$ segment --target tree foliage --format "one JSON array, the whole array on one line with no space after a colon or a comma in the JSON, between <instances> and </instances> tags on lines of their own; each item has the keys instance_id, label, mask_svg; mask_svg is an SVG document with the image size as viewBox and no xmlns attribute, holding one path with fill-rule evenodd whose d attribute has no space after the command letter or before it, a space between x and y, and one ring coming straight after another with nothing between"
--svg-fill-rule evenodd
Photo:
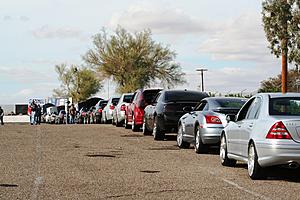
<instances>
[{"instance_id":1,"label":"tree foliage","mask_svg":"<svg viewBox=\"0 0 300 200\"><path fill-rule=\"evenodd\" d=\"M261 85L259 89L259 92L280 92L281 90L281 76L280 74L278 75L270 78L261 82ZM292 70L289 70L289 74L288 87L290 92L297 92L298 89L296 84L298 79L300 79L298 70L294 69L290 69ZM300 86L298 86L299 88L300 90Z\"/></svg>"},{"instance_id":2,"label":"tree foliage","mask_svg":"<svg viewBox=\"0 0 300 200\"><path fill-rule=\"evenodd\" d=\"M101 79L99 79L96 75L94 71L85 67L79 67L74 65L68 66L65 64L55 65L55 69L58 74L58 78L61 83L60 88L55 89L53 90L54 94L54 96L59 97L72 97L75 102L79 102L87 99L98 92L102 87L101 83Z\"/></svg>"},{"instance_id":3,"label":"tree foliage","mask_svg":"<svg viewBox=\"0 0 300 200\"><path fill-rule=\"evenodd\" d=\"M84 59L88 64L93 66L102 73L108 77L112 77L115 82L117 83L119 92L130 92L139 88L148 87L155 81L160 80L163 86L172 87L177 84L184 83L183 76L184 74L181 70L180 65L174 62L176 54L167 47L153 41L151 37L151 32L148 30L137 32L133 34L120 27L114 32L114 34L108 35L104 28L103 31L93 37L93 48L88 51L84 57Z\"/></svg>"},{"instance_id":4,"label":"tree foliage","mask_svg":"<svg viewBox=\"0 0 300 200\"><path fill-rule=\"evenodd\" d=\"M300 0L264 0L262 4L263 8L262 13L262 17L264 28L266 35L267 39L270 44L271 53L278 57L282 55L284 48L288 47L287 48L288 60L291 64L293 61L296 65L300 65L300 29L299 25L300 21ZM287 46L281 41L287 40Z\"/></svg>"}]
</instances>

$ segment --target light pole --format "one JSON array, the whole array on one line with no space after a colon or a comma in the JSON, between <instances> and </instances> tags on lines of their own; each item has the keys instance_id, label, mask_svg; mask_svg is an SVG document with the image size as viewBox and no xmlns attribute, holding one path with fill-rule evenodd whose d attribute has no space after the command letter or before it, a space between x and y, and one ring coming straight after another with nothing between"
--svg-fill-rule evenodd
<instances>
[{"instance_id":1,"label":"light pole","mask_svg":"<svg viewBox=\"0 0 300 200\"><path fill-rule=\"evenodd\" d=\"M208 69L203 68L200 68L196 69L196 71L200 71L201 75L200 73L201 77L201 80L202 92L204 92L204 71L208 71Z\"/></svg>"}]
</instances>

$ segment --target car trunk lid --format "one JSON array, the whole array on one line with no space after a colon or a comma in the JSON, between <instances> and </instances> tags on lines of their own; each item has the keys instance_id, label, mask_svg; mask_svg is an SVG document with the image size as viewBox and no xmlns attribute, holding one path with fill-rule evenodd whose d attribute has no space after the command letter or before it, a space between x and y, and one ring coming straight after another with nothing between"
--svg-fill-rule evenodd
<instances>
[{"instance_id":1,"label":"car trunk lid","mask_svg":"<svg viewBox=\"0 0 300 200\"><path fill-rule=\"evenodd\" d=\"M281 121L283 122L283 123L293 139L295 141L300 143L300 119L286 119Z\"/></svg>"}]
</instances>

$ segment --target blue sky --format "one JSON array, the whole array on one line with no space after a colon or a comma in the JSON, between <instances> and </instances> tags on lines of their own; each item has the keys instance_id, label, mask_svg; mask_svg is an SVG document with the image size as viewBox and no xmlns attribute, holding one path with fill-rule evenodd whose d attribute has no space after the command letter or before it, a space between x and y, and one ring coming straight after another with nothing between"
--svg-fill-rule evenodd
<instances>
[{"instance_id":1,"label":"blue sky","mask_svg":"<svg viewBox=\"0 0 300 200\"><path fill-rule=\"evenodd\" d=\"M155 40L167 45L177 52L177 60L186 74L187 84L177 88L197 89L200 83L200 76L194 70L199 67L204 67L209 70L205 75L205 86L207 91L227 93L232 92L239 92L246 89L246 92L254 92L259 86L260 81L276 74L280 73L280 60L270 54L264 34L261 19L261 1L251 0L235 0L217 1L203 0L199 1L193 0L151 0L146 1L128 0L113 0L109 1L95 0L28 0L24 1L14 0L0 0L0 42L1 46L0 51L0 104L26 103L29 98L36 97L51 97L53 89L60 86L53 66L61 63L76 64L81 64L81 57L91 45L91 37L105 27L111 30L120 25L131 31L138 31L147 28L151 29ZM98 95L107 97L107 92L104 88ZM114 86L110 83L110 91L114 91Z\"/></svg>"}]
</instances>

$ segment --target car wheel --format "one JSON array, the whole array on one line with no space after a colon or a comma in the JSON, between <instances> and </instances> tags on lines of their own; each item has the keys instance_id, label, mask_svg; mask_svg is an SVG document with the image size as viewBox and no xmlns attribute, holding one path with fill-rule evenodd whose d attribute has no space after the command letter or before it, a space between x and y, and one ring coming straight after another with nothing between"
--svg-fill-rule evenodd
<instances>
[{"instance_id":1,"label":"car wheel","mask_svg":"<svg viewBox=\"0 0 300 200\"><path fill-rule=\"evenodd\" d=\"M128 123L127 117L125 115L125 122L124 120L125 128L126 129L130 129L130 125Z\"/></svg>"},{"instance_id":2,"label":"car wheel","mask_svg":"<svg viewBox=\"0 0 300 200\"><path fill-rule=\"evenodd\" d=\"M250 144L248 150L248 173L251 179L256 180L254 179L259 179L263 178L263 170L260 166L258 162L258 158L255 146L253 142L251 143Z\"/></svg>"},{"instance_id":3,"label":"car wheel","mask_svg":"<svg viewBox=\"0 0 300 200\"><path fill-rule=\"evenodd\" d=\"M115 121L114 117L112 117L112 122L111 120L113 126L114 125L116 124Z\"/></svg>"},{"instance_id":4,"label":"car wheel","mask_svg":"<svg viewBox=\"0 0 300 200\"><path fill-rule=\"evenodd\" d=\"M220 145L220 154L221 164L224 166L234 166L236 164L236 160L230 159L228 158L227 153L227 146L226 139L225 135L222 135Z\"/></svg>"},{"instance_id":5,"label":"car wheel","mask_svg":"<svg viewBox=\"0 0 300 200\"><path fill-rule=\"evenodd\" d=\"M146 123L146 119L144 117L142 129L143 135L150 135L151 133L151 132L147 127Z\"/></svg>"},{"instance_id":6,"label":"car wheel","mask_svg":"<svg viewBox=\"0 0 300 200\"><path fill-rule=\"evenodd\" d=\"M177 143L178 147L183 148L188 148L190 147L190 143L184 141L183 138L183 128L181 124L180 124L178 128L177 137Z\"/></svg>"},{"instance_id":7,"label":"car wheel","mask_svg":"<svg viewBox=\"0 0 300 200\"><path fill-rule=\"evenodd\" d=\"M164 138L164 134L159 125L158 121L158 117L156 116L154 119L153 130L153 134L154 140L163 140Z\"/></svg>"},{"instance_id":8,"label":"car wheel","mask_svg":"<svg viewBox=\"0 0 300 200\"><path fill-rule=\"evenodd\" d=\"M203 143L201 137L201 133L200 128L201 127L197 126L197 130L195 136L195 143L194 147L195 151L197 154L206 153L208 150L208 146Z\"/></svg>"},{"instance_id":9,"label":"car wheel","mask_svg":"<svg viewBox=\"0 0 300 200\"><path fill-rule=\"evenodd\" d=\"M104 116L103 123L106 124L107 124L107 120L106 115L105 113Z\"/></svg>"},{"instance_id":10,"label":"car wheel","mask_svg":"<svg viewBox=\"0 0 300 200\"><path fill-rule=\"evenodd\" d=\"M132 131L135 132L139 131L140 129L140 127L135 124L135 118L133 114L132 119Z\"/></svg>"},{"instance_id":11,"label":"car wheel","mask_svg":"<svg viewBox=\"0 0 300 200\"><path fill-rule=\"evenodd\" d=\"M119 119L117 117L116 119L116 125L117 127L121 127L123 124L117 120Z\"/></svg>"}]
</instances>

